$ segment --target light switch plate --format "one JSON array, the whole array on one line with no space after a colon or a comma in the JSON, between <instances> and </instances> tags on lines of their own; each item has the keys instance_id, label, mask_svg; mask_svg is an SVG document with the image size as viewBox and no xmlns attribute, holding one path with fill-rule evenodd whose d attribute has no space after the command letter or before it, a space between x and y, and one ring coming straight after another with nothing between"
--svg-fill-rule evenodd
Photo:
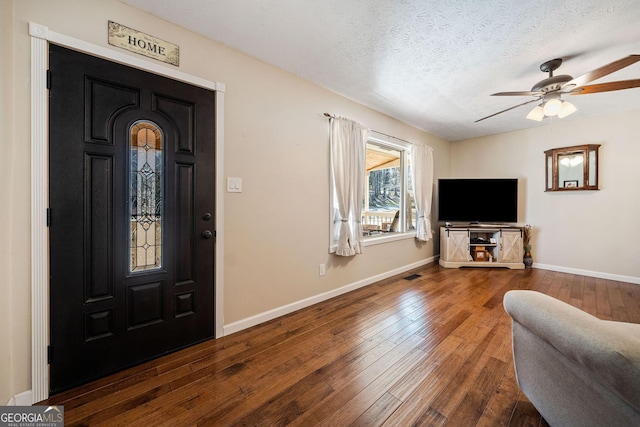
<instances>
[{"instance_id":1,"label":"light switch plate","mask_svg":"<svg viewBox=\"0 0 640 427\"><path fill-rule=\"evenodd\" d=\"M227 177L227 192L241 193L242 191L242 178L236 177Z\"/></svg>"}]
</instances>

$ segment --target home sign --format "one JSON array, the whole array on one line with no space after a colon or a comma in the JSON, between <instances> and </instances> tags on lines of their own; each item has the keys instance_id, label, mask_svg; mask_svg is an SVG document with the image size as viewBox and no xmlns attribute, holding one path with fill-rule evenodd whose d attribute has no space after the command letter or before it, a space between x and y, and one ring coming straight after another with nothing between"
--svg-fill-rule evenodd
<instances>
[{"instance_id":1,"label":"home sign","mask_svg":"<svg viewBox=\"0 0 640 427\"><path fill-rule=\"evenodd\" d=\"M171 64L175 66L179 66L179 46L138 31L112 21L108 21L108 43L114 46L167 63Z\"/></svg>"}]
</instances>

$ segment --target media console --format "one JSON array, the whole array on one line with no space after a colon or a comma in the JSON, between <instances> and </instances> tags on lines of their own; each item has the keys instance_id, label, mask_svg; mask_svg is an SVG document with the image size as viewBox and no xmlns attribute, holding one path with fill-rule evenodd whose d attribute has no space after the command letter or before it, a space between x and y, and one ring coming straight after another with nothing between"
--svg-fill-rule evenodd
<instances>
[{"instance_id":1,"label":"media console","mask_svg":"<svg viewBox=\"0 0 640 427\"><path fill-rule=\"evenodd\" d=\"M449 268L468 267L504 267L512 269L524 269L523 256L523 229L513 226L487 225L452 225L440 228L440 255L439 264L443 267Z\"/></svg>"}]
</instances>

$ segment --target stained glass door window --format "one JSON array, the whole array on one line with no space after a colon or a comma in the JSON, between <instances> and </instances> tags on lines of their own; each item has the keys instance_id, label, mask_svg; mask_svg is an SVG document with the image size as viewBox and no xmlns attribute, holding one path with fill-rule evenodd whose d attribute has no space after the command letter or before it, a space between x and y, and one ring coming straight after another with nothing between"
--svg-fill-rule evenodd
<instances>
[{"instance_id":1,"label":"stained glass door window","mask_svg":"<svg viewBox=\"0 0 640 427\"><path fill-rule=\"evenodd\" d=\"M131 126L130 137L130 226L130 271L135 272L162 268L162 224L164 196L163 191L163 137L159 127L152 122L146 121L138 121Z\"/></svg>"}]
</instances>

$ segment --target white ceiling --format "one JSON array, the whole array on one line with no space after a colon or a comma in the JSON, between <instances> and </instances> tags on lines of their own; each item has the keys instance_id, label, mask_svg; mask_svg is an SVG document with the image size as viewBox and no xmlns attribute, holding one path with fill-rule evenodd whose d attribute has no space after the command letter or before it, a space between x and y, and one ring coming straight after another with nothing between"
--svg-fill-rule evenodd
<instances>
[{"instance_id":1,"label":"white ceiling","mask_svg":"<svg viewBox=\"0 0 640 427\"><path fill-rule=\"evenodd\" d=\"M554 75L567 74L575 77L631 54L640 54L640 0L232 0L122 0L129 4L297 75L398 119L451 141L544 125L554 120L572 120L611 112L640 109L640 88L578 96L564 96L577 106L578 112L564 119L546 119L539 123L524 118L536 103L515 109L478 123L473 121L534 98L524 97L490 97L492 93L504 91L528 91L537 82L548 76L538 69L541 63L554 58L564 58L564 63ZM593 83L640 78L639 62ZM339 116L341 111L328 111Z\"/></svg>"}]
</instances>

